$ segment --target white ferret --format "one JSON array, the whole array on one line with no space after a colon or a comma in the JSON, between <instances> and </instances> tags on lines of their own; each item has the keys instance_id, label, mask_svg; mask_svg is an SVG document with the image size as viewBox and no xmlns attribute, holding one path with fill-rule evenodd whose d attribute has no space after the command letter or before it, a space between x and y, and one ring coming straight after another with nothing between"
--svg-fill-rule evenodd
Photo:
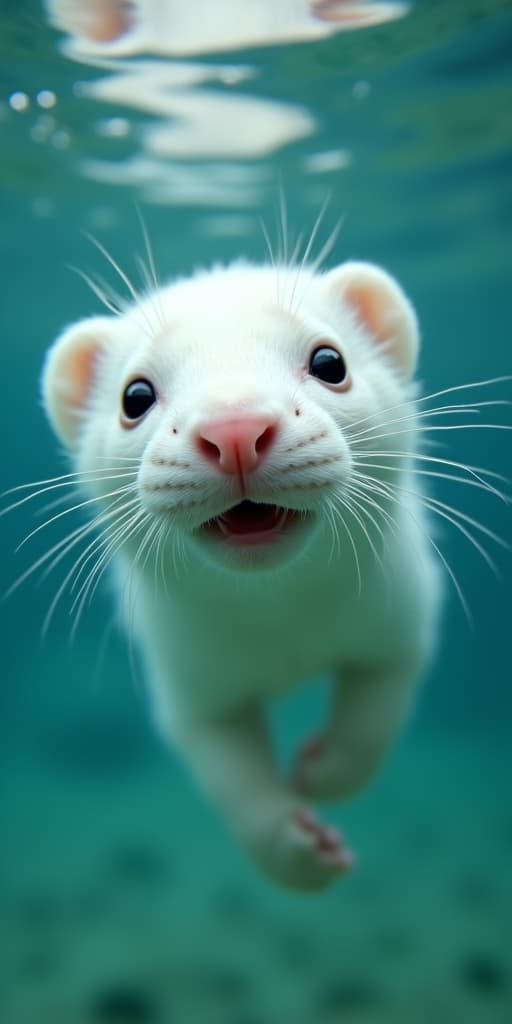
<instances>
[{"instance_id":1,"label":"white ferret","mask_svg":"<svg viewBox=\"0 0 512 1024\"><path fill-rule=\"evenodd\" d=\"M126 626L140 646L157 721L255 860L275 880L294 888L319 888L351 868L353 856L337 831L319 822L309 802L344 798L365 784L376 770L406 718L433 645L439 589L420 496L411 472L416 443L413 376L418 354L418 328L413 308L393 278L372 264L349 262L329 272L239 264L198 273L161 289L116 317L90 318L67 329L49 351L43 377L44 403L53 428L69 449L86 493L100 502L99 524L106 540L101 561L112 558ZM290 781L278 770L264 716L264 700L315 674L329 672L333 680L330 709L323 733L303 745Z\"/></svg>"}]
</instances>

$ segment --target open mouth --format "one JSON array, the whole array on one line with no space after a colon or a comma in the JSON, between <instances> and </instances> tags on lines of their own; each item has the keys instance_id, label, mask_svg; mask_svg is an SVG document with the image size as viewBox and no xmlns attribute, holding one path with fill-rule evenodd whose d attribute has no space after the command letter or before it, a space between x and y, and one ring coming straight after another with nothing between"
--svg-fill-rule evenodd
<instances>
[{"instance_id":1,"label":"open mouth","mask_svg":"<svg viewBox=\"0 0 512 1024\"><path fill-rule=\"evenodd\" d=\"M204 525L204 529L228 543L235 545L253 545L273 542L281 538L293 524L299 521L300 516L297 511L273 504L258 503L248 500L244 500Z\"/></svg>"}]
</instances>

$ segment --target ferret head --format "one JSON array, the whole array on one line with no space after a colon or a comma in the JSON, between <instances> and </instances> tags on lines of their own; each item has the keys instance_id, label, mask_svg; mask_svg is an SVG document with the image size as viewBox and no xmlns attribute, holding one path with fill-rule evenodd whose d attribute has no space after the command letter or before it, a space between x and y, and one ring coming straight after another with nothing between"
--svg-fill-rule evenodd
<instances>
[{"instance_id":1,"label":"ferret head","mask_svg":"<svg viewBox=\"0 0 512 1024\"><path fill-rule=\"evenodd\" d=\"M361 453L386 448L386 421L408 416L408 385L415 370L419 333L413 309L397 283L384 271L365 263L347 263L325 274L306 269L257 267L239 264L202 273L164 288L119 316L88 319L66 330L49 351L43 374L43 398L52 426L73 455L88 489L101 496L107 516L103 522L126 544L140 548L143 535L175 538L233 571L281 564L307 550L309 538L336 515L364 517L372 496L364 487ZM405 453L412 435L406 430L399 447Z\"/></svg>"}]
</instances>

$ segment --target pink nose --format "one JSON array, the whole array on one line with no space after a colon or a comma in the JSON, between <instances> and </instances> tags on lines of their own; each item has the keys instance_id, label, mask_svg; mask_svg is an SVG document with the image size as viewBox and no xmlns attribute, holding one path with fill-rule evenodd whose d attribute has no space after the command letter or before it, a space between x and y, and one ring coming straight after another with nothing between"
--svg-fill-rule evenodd
<instances>
[{"instance_id":1,"label":"pink nose","mask_svg":"<svg viewBox=\"0 0 512 1024\"><path fill-rule=\"evenodd\" d=\"M259 466L273 444L277 431L277 424L268 417L238 417L204 424L200 429L198 437L198 446L204 456L226 474L244 475L253 471Z\"/></svg>"}]
</instances>

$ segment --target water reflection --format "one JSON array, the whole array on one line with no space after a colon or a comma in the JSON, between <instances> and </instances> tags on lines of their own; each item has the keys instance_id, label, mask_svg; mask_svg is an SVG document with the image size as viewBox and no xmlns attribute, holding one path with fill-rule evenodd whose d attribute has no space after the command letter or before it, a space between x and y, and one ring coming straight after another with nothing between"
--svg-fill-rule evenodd
<instances>
[{"instance_id":1,"label":"water reflection","mask_svg":"<svg viewBox=\"0 0 512 1024\"><path fill-rule=\"evenodd\" d=\"M151 114L154 119L139 126L139 139L146 154L160 158L218 158L261 157L290 142L307 136L313 132L316 120L303 107L239 93L232 88L234 84L252 76L252 69L149 61L138 62L123 62L118 73L81 86L80 93L109 104L119 104ZM209 89L203 85L207 81L227 86L224 90Z\"/></svg>"},{"instance_id":2,"label":"water reflection","mask_svg":"<svg viewBox=\"0 0 512 1024\"><path fill-rule=\"evenodd\" d=\"M409 8L409 3L366 0L239 0L138 0L130 3L125 0L48 0L47 6L52 23L72 37L72 45L82 51L124 54L147 52L178 56L320 39L333 33L377 25L404 15Z\"/></svg>"},{"instance_id":3,"label":"water reflection","mask_svg":"<svg viewBox=\"0 0 512 1024\"><path fill-rule=\"evenodd\" d=\"M138 0L132 4L116 0L47 0L50 21L67 35L62 47L68 57L109 72L95 80L75 83L75 95L109 106L109 115L96 121L96 135L125 141L121 158L109 160L91 157L79 160L79 172L95 181L137 188L143 201L164 204L224 205L228 207L251 207L261 200L260 184L269 179L271 169L262 162L281 148L313 135L318 127L314 114L303 106L261 93L247 84L261 73L256 65L196 62L173 58L326 38L334 33L368 27L402 16L407 10L406 3L335 0L212 0ZM351 153L343 147L310 160L301 170L315 174L342 169L350 163Z\"/></svg>"}]
</instances>

